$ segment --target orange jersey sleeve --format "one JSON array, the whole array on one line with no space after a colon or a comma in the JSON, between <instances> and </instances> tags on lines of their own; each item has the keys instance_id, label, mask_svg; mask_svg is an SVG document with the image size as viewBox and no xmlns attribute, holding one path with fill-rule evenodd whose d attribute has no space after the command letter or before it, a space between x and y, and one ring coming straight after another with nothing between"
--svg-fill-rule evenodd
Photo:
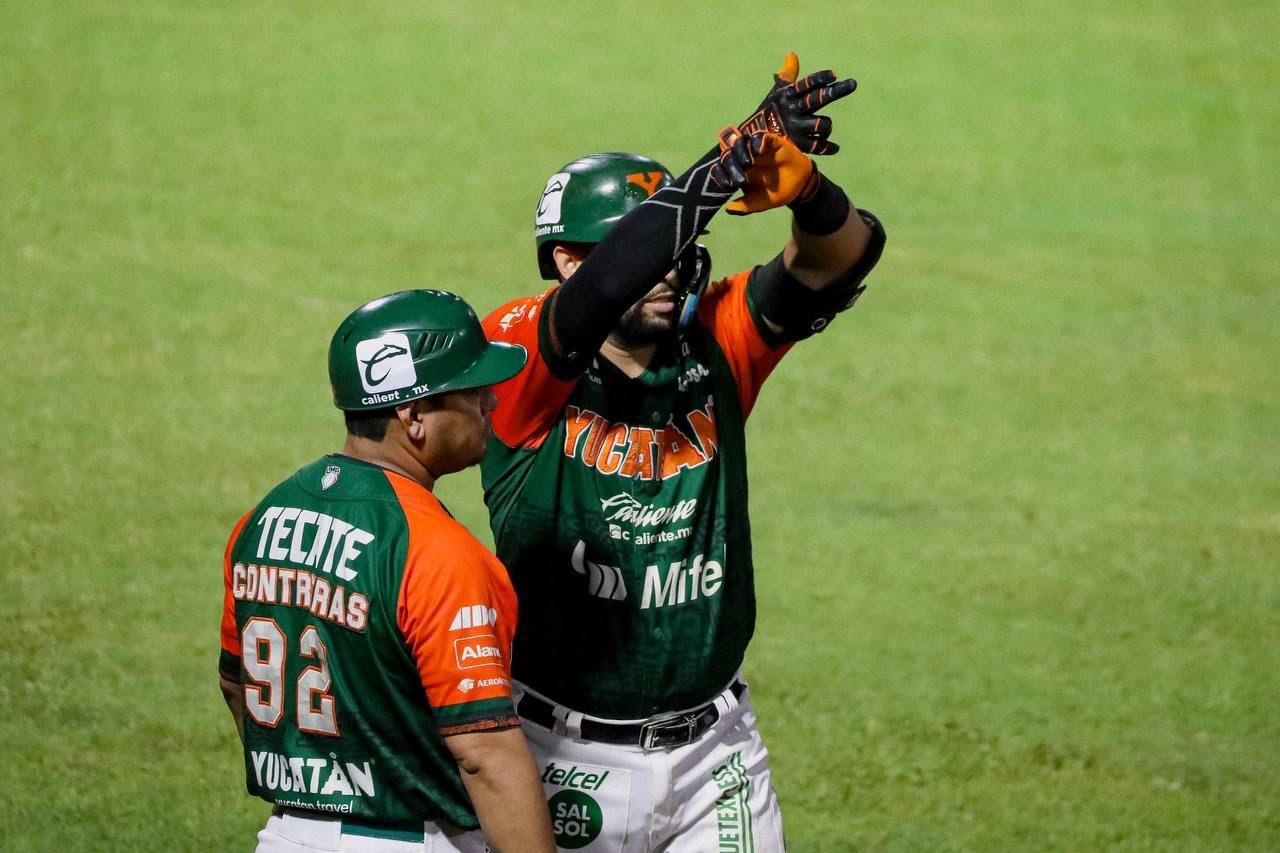
<instances>
[{"instance_id":1,"label":"orange jersey sleeve","mask_svg":"<svg viewBox=\"0 0 1280 853\"><path fill-rule=\"evenodd\" d=\"M523 369L512 378L494 387L499 403L490 418L496 437L511 448L538 448L558 420L568 398L576 385L576 380L564 380L554 375L542 357L539 346L539 324L553 287L541 294L508 302L489 314L482 323L486 336L491 340L520 344L526 348L528 359Z\"/></svg>"},{"instance_id":2,"label":"orange jersey sleeve","mask_svg":"<svg viewBox=\"0 0 1280 853\"><path fill-rule=\"evenodd\" d=\"M245 525L253 514L254 510L251 510L241 517L234 527L224 551L224 595L221 622L221 648L225 656L232 656L238 660L242 653L240 638L237 629L235 615L235 599L233 595L233 569L231 559L232 550Z\"/></svg>"},{"instance_id":3,"label":"orange jersey sleeve","mask_svg":"<svg viewBox=\"0 0 1280 853\"><path fill-rule=\"evenodd\" d=\"M710 285L701 298L697 307L698 319L717 341L728 360L738 391L741 408L744 418L749 415L765 381L782 358L792 348L790 343L774 348L770 347L762 337L747 301L747 283L751 271L744 271Z\"/></svg>"},{"instance_id":4,"label":"orange jersey sleeve","mask_svg":"<svg viewBox=\"0 0 1280 853\"><path fill-rule=\"evenodd\" d=\"M426 697L444 735L517 725L512 702L510 663L517 616L517 601L504 566L469 532L449 515L431 493L409 480L390 473L386 474L404 510L409 530L408 552L397 607L397 623L416 662Z\"/></svg>"}]
</instances>

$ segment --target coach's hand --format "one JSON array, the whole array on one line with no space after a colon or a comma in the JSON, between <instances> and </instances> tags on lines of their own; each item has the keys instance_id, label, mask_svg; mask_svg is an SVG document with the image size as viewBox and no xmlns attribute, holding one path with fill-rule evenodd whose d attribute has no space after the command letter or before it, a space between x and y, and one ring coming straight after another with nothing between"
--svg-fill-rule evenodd
<instances>
[{"instance_id":1,"label":"coach's hand","mask_svg":"<svg viewBox=\"0 0 1280 853\"><path fill-rule=\"evenodd\" d=\"M726 208L731 215L745 215L784 206L813 192L819 183L820 176L813 161L799 150L787 137L768 132L757 132L748 137L740 134L735 135L736 129L730 127L721 132L722 151L728 147L721 159L727 158L736 167L743 150L748 161L742 179L736 185L741 187L743 195L729 203Z\"/></svg>"},{"instance_id":2,"label":"coach's hand","mask_svg":"<svg viewBox=\"0 0 1280 853\"><path fill-rule=\"evenodd\" d=\"M807 76L797 81L799 64L797 55L793 52L787 54L780 69L774 76L774 85L753 115L737 127L743 134L749 136L758 131L765 131L786 136L802 153L817 155L835 154L840 147L828 138L833 127L829 117L814 115L818 110L854 92L858 84L853 78L837 79L833 71L825 70Z\"/></svg>"}]
</instances>

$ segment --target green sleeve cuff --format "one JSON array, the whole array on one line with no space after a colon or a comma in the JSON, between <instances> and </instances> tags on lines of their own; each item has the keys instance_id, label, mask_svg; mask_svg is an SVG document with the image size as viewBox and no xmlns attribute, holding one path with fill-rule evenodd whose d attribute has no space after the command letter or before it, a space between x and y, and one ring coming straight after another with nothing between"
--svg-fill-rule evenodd
<instances>
[{"instance_id":1,"label":"green sleeve cuff","mask_svg":"<svg viewBox=\"0 0 1280 853\"><path fill-rule=\"evenodd\" d=\"M504 697L461 703L433 709L437 725L440 729L468 726L478 722L511 718L516 716L514 706L510 698Z\"/></svg>"}]
</instances>

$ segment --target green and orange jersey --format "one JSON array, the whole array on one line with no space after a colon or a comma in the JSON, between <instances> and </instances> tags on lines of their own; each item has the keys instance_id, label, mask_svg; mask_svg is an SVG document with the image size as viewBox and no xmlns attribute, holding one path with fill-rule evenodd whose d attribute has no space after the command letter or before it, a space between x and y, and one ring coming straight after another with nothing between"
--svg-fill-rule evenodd
<instances>
[{"instance_id":1,"label":"green and orange jersey","mask_svg":"<svg viewBox=\"0 0 1280 853\"><path fill-rule=\"evenodd\" d=\"M249 792L281 806L307 809L394 827L444 820L464 829L479 824L445 739L446 735L516 726L510 679L511 646L517 618L517 602L505 569L423 486L405 477L347 456L331 455L306 466L274 489L236 525L225 554L221 671L244 685L246 774Z\"/></svg>"},{"instance_id":2,"label":"green and orange jersey","mask_svg":"<svg viewBox=\"0 0 1280 853\"><path fill-rule=\"evenodd\" d=\"M716 695L735 675L755 626L755 604L748 506L745 422L766 379L789 348L767 345L746 288L750 273L744 272L713 284L703 296L691 327L662 345L644 374L631 379L600 355L579 378L558 378L540 355L531 356L521 373L495 388L499 401L482 477L498 554L510 572L523 609L514 648L514 676L532 689L580 712L615 719L637 719L698 704ZM550 291L501 306L483 322L488 338L520 344L539 354L539 315Z\"/></svg>"}]
</instances>

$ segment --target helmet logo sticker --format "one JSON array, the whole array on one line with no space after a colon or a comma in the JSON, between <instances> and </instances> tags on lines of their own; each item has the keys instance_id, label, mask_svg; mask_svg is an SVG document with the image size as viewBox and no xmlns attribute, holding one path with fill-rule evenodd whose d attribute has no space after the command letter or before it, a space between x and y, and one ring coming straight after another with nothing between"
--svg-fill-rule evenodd
<instances>
[{"instance_id":1,"label":"helmet logo sticker","mask_svg":"<svg viewBox=\"0 0 1280 853\"><path fill-rule=\"evenodd\" d=\"M627 181L640 187L646 192L646 196L651 196L658 188L663 176L663 172L650 171L630 174L626 176Z\"/></svg>"},{"instance_id":2,"label":"helmet logo sticker","mask_svg":"<svg viewBox=\"0 0 1280 853\"><path fill-rule=\"evenodd\" d=\"M571 177L569 173L561 172L551 176L548 180L538 205L534 226L551 225L559 223L561 219L561 207L563 193Z\"/></svg>"},{"instance_id":3,"label":"helmet logo sticker","mask_svg":"<svg viewBox=\"0 0 1280 853\"><path fill-rule=\"evenodd\" d=\"M361 341L357 344L355 353L363 387L368 392L390 391L411 386L416 383L416 372L410 352L408 337L402 333L391 332L374 339Z\"/></svg>"},{"instance_id":4,"label":"helmet logo sticker","mask_svg":"<svg viewBox=\"0 0 1280 853\"><path fill-rule=\"evenodd\" d=\"M335 465L326 466L325 472L321 480L322 490L327 490L337 482L341 471L340 467Z\"/></svg>"}]
</instances>

